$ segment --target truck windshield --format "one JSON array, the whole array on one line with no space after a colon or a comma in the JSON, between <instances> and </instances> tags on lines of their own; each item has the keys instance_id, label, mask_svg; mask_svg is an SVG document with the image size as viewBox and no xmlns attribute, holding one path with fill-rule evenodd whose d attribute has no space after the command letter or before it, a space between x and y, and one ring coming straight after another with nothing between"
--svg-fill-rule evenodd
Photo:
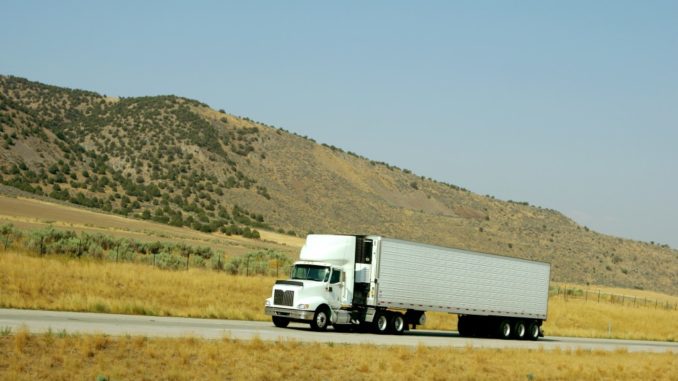
<instances>
[{"instance_id":1,"label":"truck windshield","mask_svg":"<svg viewBox=\"0 0 678 381\"><path fill-rule=\"evenodd\" d=\"M329 280L330 271L329 267L321 266L301 264L293 267L291 278L293 279L318 281L321 282Z\"/></svg>"}]
</instances>

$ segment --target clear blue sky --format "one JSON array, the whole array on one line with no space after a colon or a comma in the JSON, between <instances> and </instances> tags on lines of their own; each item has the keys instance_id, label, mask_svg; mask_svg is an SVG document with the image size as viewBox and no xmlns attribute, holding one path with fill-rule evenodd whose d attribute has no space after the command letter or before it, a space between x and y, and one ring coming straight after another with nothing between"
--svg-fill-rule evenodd
<instances>
[{"instance_id":1,"label":"clear blue sky","mask_svg":"<svg viewBox=\"0 0 678 381\"><path fill-rule=\"evenodd\" d=\"M172 94L198 99L218 109L271 124L423 175L462 186L475 192L556 209L599 232L678 246L678 1L498 1L384 2L250 1L235 2L117 1L1 1L0 72L56 85L86 89L117 96Z\"/></svg>"}]
</instances>

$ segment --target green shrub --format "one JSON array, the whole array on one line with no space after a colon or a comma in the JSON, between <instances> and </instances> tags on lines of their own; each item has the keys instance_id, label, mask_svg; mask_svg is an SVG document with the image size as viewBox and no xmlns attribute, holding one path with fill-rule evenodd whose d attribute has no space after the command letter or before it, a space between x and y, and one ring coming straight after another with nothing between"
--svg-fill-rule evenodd
<instances>
[{"instance_id":1,"label":"green shrub","mask_svg":"<svg viewBox=\"0 0 678 381\"><path fill-rule=\"evenodd\" d=\"M16 229L13 224L9 223L0 226L0 236L2 240L3 249L7 250L10 245L11 245L13 241L21 237L21 232Z\"/></svg>"},{"instance_id":2,"label":"green shrub","mask_svg":"<svg viewBox=\"0 0 678 381\"><path fill-rule=\"evenodd\" d=\"M172 254L164 251L155 255L155 265L160 268L165 269L172 269L177 270L175 269L185 268L186 264L186 260L178 256Z\"/></svg>"}]
</instances>

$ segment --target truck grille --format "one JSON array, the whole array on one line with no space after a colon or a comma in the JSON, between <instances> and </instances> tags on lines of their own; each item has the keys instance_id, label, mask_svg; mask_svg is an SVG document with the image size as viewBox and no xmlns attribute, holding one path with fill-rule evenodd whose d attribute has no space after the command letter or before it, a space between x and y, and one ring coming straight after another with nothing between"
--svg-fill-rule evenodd
<instances>
[{"instance_id":1,"label":"truck grille","mask_svg":"<svg viewBox=\"0 0 678 381\"><path fill-rule=\"evenodd\" d=\"M277 305L293 306L294 292L295 291L291 291L275 290L274 293L274 304Z\"/></svg>"}]
</instances>

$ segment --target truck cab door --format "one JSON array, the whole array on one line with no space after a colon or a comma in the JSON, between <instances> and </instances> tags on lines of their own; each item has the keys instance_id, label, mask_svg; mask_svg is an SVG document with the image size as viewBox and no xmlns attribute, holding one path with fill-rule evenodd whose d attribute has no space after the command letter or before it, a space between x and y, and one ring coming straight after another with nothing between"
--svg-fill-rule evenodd
<instances>
[{"instance_id":1,"label":"truck cab door","mask_svg":"<svg viewBox=\"0 0 678 381\"><path fill-rule=\"evenodd\" d=\"M327 299L332 309L339 309L341 306L342 295L344 294L344 289L345 285L342 281L341 270L333 268L332 273L330 277L328 285L326 286L326 290L328 295Z\"/></svg>"}]
</instances>

